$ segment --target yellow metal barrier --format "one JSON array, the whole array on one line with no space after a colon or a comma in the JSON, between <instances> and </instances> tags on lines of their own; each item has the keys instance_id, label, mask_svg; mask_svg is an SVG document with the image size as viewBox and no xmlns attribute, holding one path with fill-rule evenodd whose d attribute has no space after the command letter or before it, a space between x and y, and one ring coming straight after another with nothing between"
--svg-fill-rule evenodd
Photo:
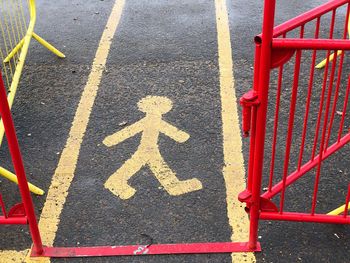
<instances>
[{"instance_id":1,"label":"yellow metal barrier","mask_svg":"<svg viewBox=\"0 0 350 263\"><path fill-rule=\"evenodd\" d=\"M66 56L49 43L35 33L34 29L36 21L36 5L35 0L28 0L29 18L29 23L27 28L23 7L22 0L0 0L0 7L2 8L3 12L0 22L0 29L3 40L4 50L0 49L0 56L3 61L3 65L2 69L6 78L5 82L6 82L8 89L8 100L10 108L12 107L20 79L30 43L32 37L42 45L59 57L63 58ZM2 167L0 167L0 175L8 179L13 182L17 183L17 179L16 175ZM29 183L29 187L32 192L39 195L44 194L44 191L37 187ZM4 127L1 119L0 124L0 147L4 137ZM4 52L6 56L4 59Z\"/></svg>"}]
</instances>

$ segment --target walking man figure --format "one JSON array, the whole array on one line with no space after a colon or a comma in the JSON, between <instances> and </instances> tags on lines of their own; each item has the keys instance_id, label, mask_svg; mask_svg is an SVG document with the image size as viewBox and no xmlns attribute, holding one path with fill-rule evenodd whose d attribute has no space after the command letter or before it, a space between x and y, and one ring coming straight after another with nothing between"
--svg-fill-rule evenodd
<instances>
[{"instance_id":1,"label":"walking man figure","mask_svg":"<svg viewBox=\"0 0 350 263\"><path fill-rule=\"evenodd\" d=\"M177 178L175 173L171 170L161 155L158 146L159 133L163 133L177 142L182 143L188 140L190 136L185 132L178 129L162 119L162 115L168 112L172 109L172 104L171 100L165 97L155 96L148 96L138 101L138 109L147 115L137 122L105 138L103 142L106 146L110 147L118 144L129 138L134 136L139 133L142 133L140 145L135 153L113 174L109 177L104 186L114 194L122 199L129 199L135 194L136 190L128 184L128 180L144 166L148 166L160 183L169 194L175 196L202 189L202 184L197 178L181 181Z\"/></svg>"}]
</instances>

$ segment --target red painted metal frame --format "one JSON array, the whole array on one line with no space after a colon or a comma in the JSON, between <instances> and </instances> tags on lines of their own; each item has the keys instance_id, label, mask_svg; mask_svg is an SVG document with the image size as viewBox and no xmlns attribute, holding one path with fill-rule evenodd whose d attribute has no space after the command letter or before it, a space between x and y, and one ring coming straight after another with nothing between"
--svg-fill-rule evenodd
<instances>
[{"instance_id":1,"label":"red painted metal frame","mask_svg":"<svg viewBox=\"0 0 350 263\"><path fill-rule=\"evenodd\" d=\"M14 218L2 216L0 218L0 224L16 225L14 224L24 225L28 224L28 220L26 216L22 217L12 217Z\"/></svg>"},{"instance_id":2,"label":"red painted metal frame","mask_svg":"<svg viewBox=\"0 0 350 263\"><path fill-rule=\"evenodd\" d=\"M272 43L272 47L278 49L301 49L308 50L306 49L319 50L350 50L349 40L345 40L323 39L296 39L291 38L287 39L273 39Z\"/></svg>"},{"instance_id":3,"label":"red painted metal frame","mask_svg":"<svg viewBox=\"0 0 350 263\"><path fill-rule=\"evenodd\" d=\"M265 130L267 110L268 98L267 96L269 87L270 75L270 68L263 65L271 65L271 56L272 52L271 47L272 43L275 9L275 0L264 0L264 10L262 43L258 43L256 50L261 54L257 55L259 59L259 66L255 70L254 85L253 89L258 95L259 105L254 107L252 116L255 130L253 131L255 137L251 142L251 146L254 145L254 151L251 150L253 160L249 160L250 165L252 165L249 170L248 177L248 191L250 187L251 197L250 199L252 206L250 206L250 225L249 248L253 249L256 248L258 241L258 225L260 213L260 197L262 166L262 162L256 162L256 160L260 160L264 154L264 140L260 139L265 137Z\"/></svg>"},{"instance_id":4,"label":"red painted metal frame","mask_svg":"<svg viewBox=\"0 0 350 263\"><path fill-rule=\"evenodd\" d=\"M241 98L243 131L245 136L250 135L250 150L248 168L248 177L246 190L239 195L239 200L248 204L246 209L250 216L250 226L249 247L253 249L257 244L259 220L278 220L304 222L350 224L350 216L348 216L348 206L345 207L343 214L338 216L316 213L316 209L319 186L323 162L350 142L350 130L346 131L344 125L348 107L348 102L350 95L350 75L346 76L344 103L338 133L331 136L340 90L343 71L344 52L338 55L337 51L341 50L345 51L350 50L350 42L347 38L348 34L347 27L349 22L350 6L350 0L333 0L275 27L274 22L276 0L265 0L262 33L255 37L256 48L255 55L253 89L247 93ZM296 170L290 172L290 159L295 126L295 116L298 109L297 103L299 88L301 65L303 58L303 52L308 51L312 53L304 117L298 161ZM311 203L311 211L307 213L289 212L285 211L286 188L313 169L315 169L315 178ZM309 116L316 113L311 112L310 105L313 92L314 79L317 51L326 50L326 61L323 76L322 89L317 89L320 94L319 107L313 141L311 159L303 163L304 150L307 143L306 136L308 129ZM277 89L275 95L273 134L270 162L269 183L266 192L262 193L262 179L264 172L264 160L269 93L271 72L273 68L277 68ZM277 152L278 142L280 110L289 110L289 120L282 123L286 131L283 135L285 139L285 148L283 166L282 179L274 185L274 169L276 164L275 160ZM285 92L283 80L284 65L295 55L294 63L290 96L289 108L280 109L282 96ZM332 39L335 28L337 10L341 7L346 7L345 21L342 39ZM326 15L330 17L329 38L319 38L321 30L321 20ZM304 38L306 26L314 25L315 30L314 38ZM280 202L278 207L271 200L276 194L280 194ZM350 198L350 183L347 194L343 202L347 203ZM299 33L299 37L289 37L290 32ZM329 146L330 140L337 136L336 141ZM331 51L335 54L332 63L330 59Z\"/></svg>"},{"instance_id":5,"label":"red painted metal frame","mask_svg":"<svg viewBox=\"0 0 350 263\"><path fill-rule=\"evenodd\" d=\"M349 217L343 217L342 215L336 216L321 214L316 214L312 215L303 213L287 212L280 213L272 212L261 212L260 217L260 219L267 220L293 221L298 222L306 222L321 223L342 224L349 224L350 222Z\"/></svg>"},{"instance_id":6,"label":"red painted metal frame","mask_svg":"<svg viewBox=\"0 0 350 263\"><path fill-rule=\"evenodd\" d=\"M20 192L23 204L25 215L12 217L7 215L6 214L0 217L0 224L28 224L33 242L32 250L36 253L40 254L43 250L42 243L38 227L33 205L29 190L24 167L16 134L14 124L12 118L10 109L8 104L6 92L1 73L0 74L0 113L3 123L10 153L15 172L17 176L18 181L18 185Z\"/></svg>"},{"instance_id":7,"label":"red painted metal frame","mask_svg":"<svg viewBox=\"0 0 350 263\"><path fill-rule=\"evenodd\" d=\"M7 214L0 194L0 200L3 216L0 216L0 224L28 224L29 226L33 243L31 256L36 257L98 257L102 256L143 255L172 254L192 254L215 253L250 252L262 250L259 245L253 249L249 248L247 242L228 242L206 243L162 244L140 245L118 246L73 247L43 247L34 211L34 209L27 182L23 163L10 110L8 105L5 87L0 73L0 112L4 125L10 151L15 171L18 179L18 183L23 203L23 207L19 205L13 207L18 209L18 213L14 213L14 216L10 216L11 212ZM21 210L24 206L24 212Z\"/></svg>"},{"instance_id":8,"label":"red painted metal frame","mask_svg":"<svg viewBox=\"0 0 350 263\"><path fill-rule=\"evenodd\" d=\"M344 103L343 114L338 135L338 140L332 145L328 147L331 128L334 119L335 107L330 110L337 57L337 53L332 63L327 90L330 50L350 50L350 42L346 40L347 30L345 26L343 39L333 41L333 35L336 9L342 5L349 4L350 0L334 0L274 28L275 0L265 0L264 5L263 33L255 38L256 42L254 81L253 90L241 100L244 111L243 121L245 135L251 134L247 189L240 196L241 200L247 202L247 206L250 216L250 227L249 242L205 243L133 245L127 246L73 247L43 247L41 241L25 175L22 161L2 79L0 83L0 112L4 122L10 150L17 176L25 210L25 216L17 218L0 217L0 222L19 224L28 222L33 240L32 256L53 257L84 257L107 256L136 255L222 253L261 251L260 245L257 241L258 235L259 219L342 224L350 224L350 218L347 214L349 206L345 207L343 215L334 216L315 213L318 188L322 162L350 141L350 130L346 135L342 136L350 86L350 76L348 83ZM278 85L273 145L273 155L275 152L279 104L281 94L283 66L295 52L295 63L287 133L283 178L278 184L272 186L273 178L271 171L268 192L261 194L264 153L265 147L266 124L271 68L279 67ZM311 69L308 95L298 169L294 173L288 174L289 162L293 133L302 51L307 49L314 50ZM302 165L302 155L305 144L305 134L312 88L316 50L328 50L316 131L311 161ZM317 169L312 200L312 209L310 213L284 212L285 193L286 188L313 168ZM318 34L320 27L320 17L332 11L329 39L318 39ZM316 19L316 28L315 39L304 39L304 25ZM341 56L334 100L338 98L344 52ZM287 33L300 27L300 38L286 38ZM281 195L279 208L271 202L270 198L280 193ZM318 136L323 112L325 102L324 122L321 137ZM321 140L319 154L315 155L319 137ZM350 201L350 184L345 201ZM346 16L346 26L348 22L349 5ZM270 166L274 168L274 156ZM329 113L331 113L330 124L328 122Z\"/></svg>"},{"instance_id":9,"label":"red painted metal frame","mask_svg":"<svg viewBox=\"0 0 350 263\"><path fill-rule=\"evenodd\" d=\"M349 0L332 0L328 2L309 11L304 13L277 26L273 29L273 37L276 38L281 36L301 26L322 16L339 7L348 3L349 3Z\"/></svg>"},{"instance_id":10,"label":"red painted metal frame","mask_svg":"<svg viewBox=\"0 0 350 263\"><path fill-rule=\"evenodd\" d=\"M286 187L290 185L296 181L306 173L312 169L312 168L316 167L319 162L319 160L320 156L318 154L314 159L309 161L302 166L297 170L293 172L287 177L285 185ZM333 145L329 147L322 157L322 161L326 160L327 158L337 151L350 142L350 134L348 134L342 138L338 143L334 143ZM270 199L276 195L281 192L283 186L282 182L278 182L280 183L275 184L270 190L261 195L263 198L267 198Z\"/></svg>"},{"instance_id":11,"label":"red painted metal frame","mask_svg":"<svg viewBox=\"0 0 350 263\"><path fill-rule=\"evenodd\" d=\"M245 242L219 242L217 243L201 243L167 244L138 245L118 246L108 246L86 247L44 247L43 254L32 253L31 257L51 257L55 258L66 257L91 257L114 256L130 256L151 255L174 254L198 254L221 253L244 252L252 252L261 250L260 244L253 250L248 248L248 244Z\"/></svg>"}]
</instances>

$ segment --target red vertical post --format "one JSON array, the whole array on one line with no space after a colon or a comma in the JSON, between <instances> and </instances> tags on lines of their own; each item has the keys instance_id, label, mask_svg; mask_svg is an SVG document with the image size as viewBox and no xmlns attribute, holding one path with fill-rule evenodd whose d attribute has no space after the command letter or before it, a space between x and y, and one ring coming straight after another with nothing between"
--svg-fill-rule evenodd
<instances>
[{"instance_id":1,"label":"red vertical post","mask_svg":"<svg viewBox=\"0 0 350 263\"><path fill-rule=\"evenodd\" d=\"M345 219L347 216L349 207L350 197L350 184L348 184L348 190L345 202L345 204L343 216Z\"/></svg>"},{"instance_id":2,"label":"red vertical post","mask_svg":"<svg viewBox=\"0 0 350 263\"><path fill-rule=\"evenodd\" d=\"M262 175L264 148L266 121L268 98L268 93L270 77L271 54L275 9L275 0L265 0L264 5L263 25L261 43L261 51L259 75L258 94L258 98L260 103L257 107L257 120L255 133L256 139L255 143L254 160L253 182L252 187L252 193L250 213L250 223L249 246L252 249L256 248L258 235L258 228L260 205L260 198Z\"/></svg>"},{"instance_id":3,"label":"red vertical post","mask_svg":"<svg viewBox=\"0 0 350 263\"><path fill-rule=\"evenodd\" d=\"M254 159L255 143L256 133L255 135L256 127L256 106L252 107L251 118L251 124L250 145L249 154L248 171L247 188L250 193L252 189L252 185L254 166ZM260 63L261 49L261 45L258 43L256 43L255 51L254 68L254 72L253 89L256 93L257 92L259 83L259 73Z\"/></svg>"},{"instance_id":4,"label":"red vertical post","mask_svg":"<svg viewBox=\"0 0 350 263\"><path fill-rule=\"evenodd\" d=\"M43 248L39 230L36 218L32 201L29 190L22 158L16 134L15 129L7 99L5 88L3 81L1 71L0 73L0 112L1 116L4 126L9 149L11 156L15 172L17 176L19 188L26 214L33 242L33 251L37 254L42 254Z\"/></svg>"}]
</instances>

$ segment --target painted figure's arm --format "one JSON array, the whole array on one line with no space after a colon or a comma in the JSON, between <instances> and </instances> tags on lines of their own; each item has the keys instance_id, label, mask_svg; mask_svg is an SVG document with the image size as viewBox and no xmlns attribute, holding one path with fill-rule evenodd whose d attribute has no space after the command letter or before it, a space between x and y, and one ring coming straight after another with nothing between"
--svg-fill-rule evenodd
<instances>
[{"instance_id":1,"label":"painted figure's arm","mask_svg":"<svg viewBox=\"0 0 350 263\"><path fill-rule=\"evenodd\" d=\"M142 132L143 125L143 121L141 120L111 135L106 137L103 141L103 145L104 144L109 147L116 145L132 137L141 132Z\"/></svg>"},{"instance_id":2,"label":"painted figure's arm","mask_svg":"<svg viewBox=\"0 0 350 263\"><path fill-rule=\"evenodd\" d=\"M190 137L191 136L187 133L183 131L178 129L174 126L164 121L162 121L160 127L160 132L161 132L178 142L181 143L187 141Z\"/></svg>"}]
</instances>

